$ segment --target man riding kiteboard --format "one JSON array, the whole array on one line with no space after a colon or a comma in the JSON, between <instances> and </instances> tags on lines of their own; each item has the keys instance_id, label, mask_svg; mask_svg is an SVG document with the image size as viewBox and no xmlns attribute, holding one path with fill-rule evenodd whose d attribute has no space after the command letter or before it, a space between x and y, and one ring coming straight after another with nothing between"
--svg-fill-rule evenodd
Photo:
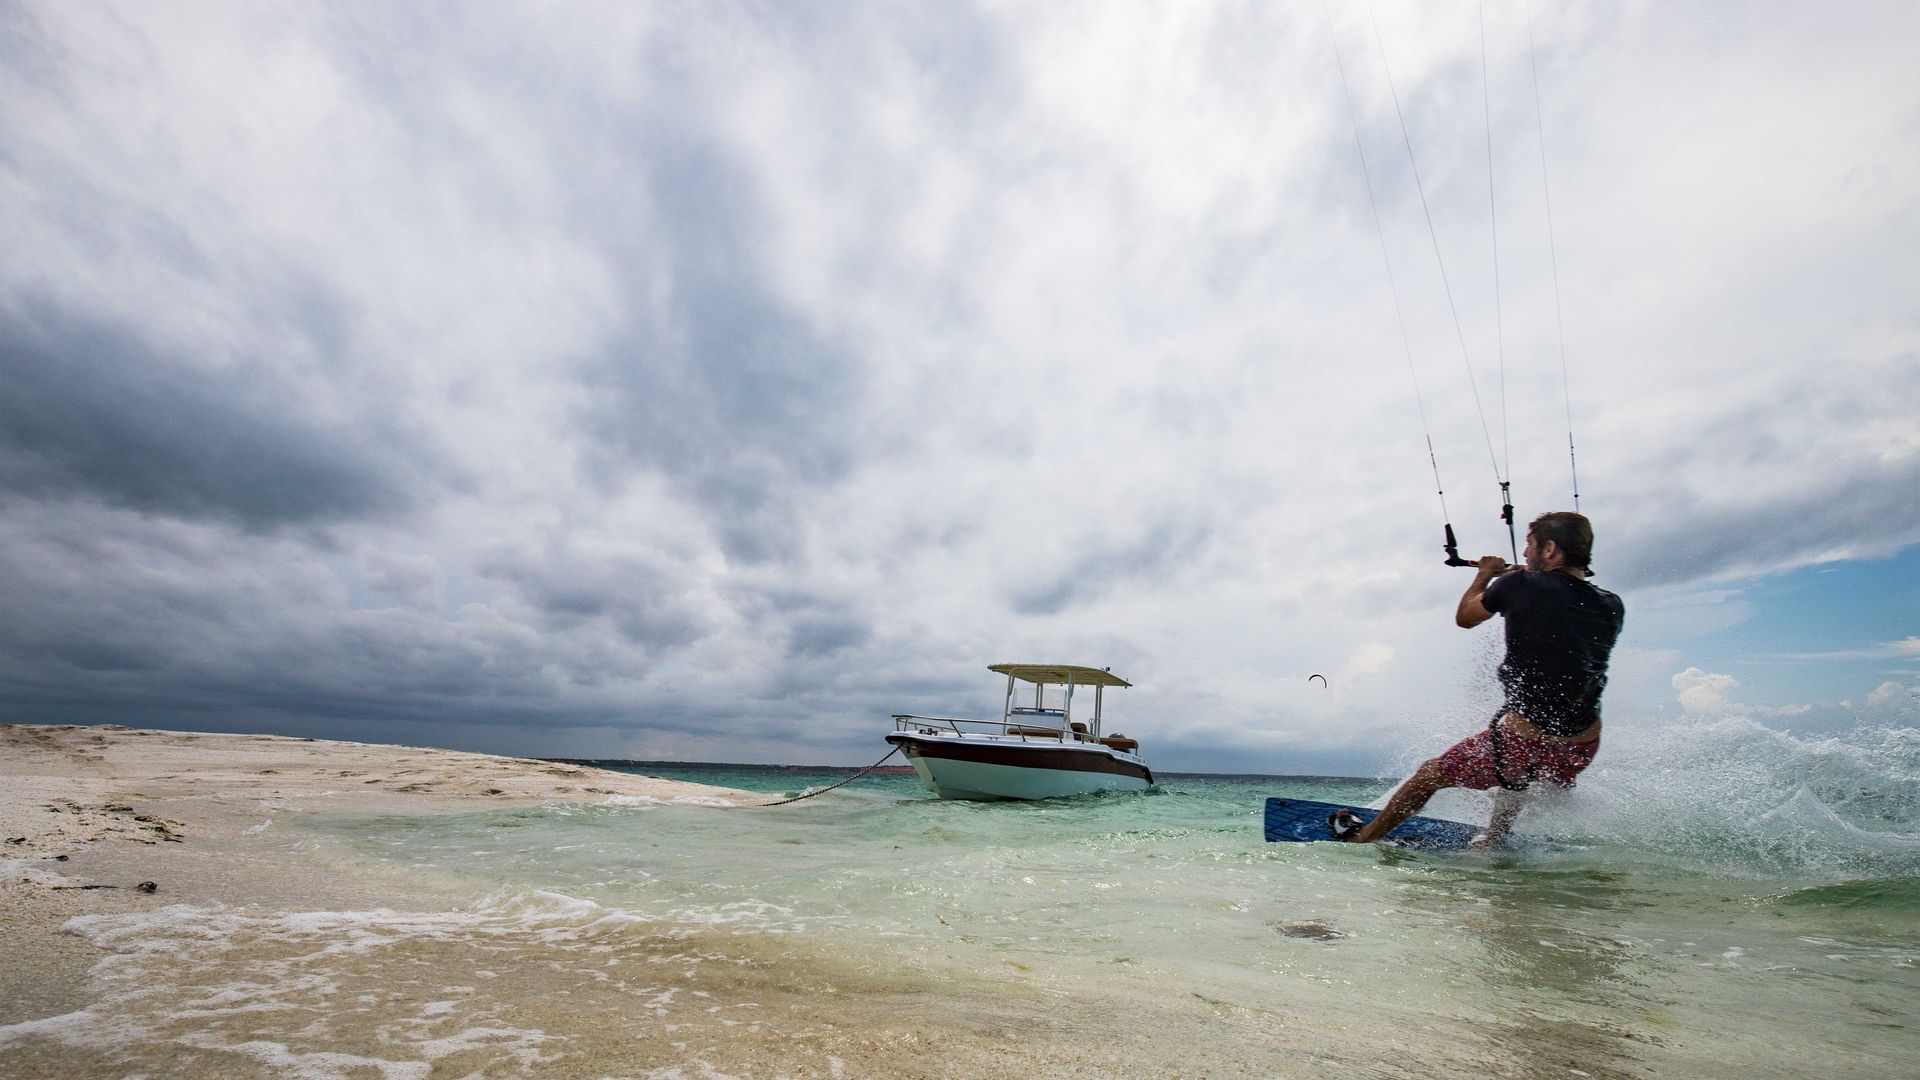
<instances>
[{"instance_id":1,"label":"man riding kiteboard","mask_svg":"<svg viewBox=\"0 0 1920 1080\"><path fill-rule=\"evenodd\" d=\"M1364 843L1379 840L1423 807L1435 793L1450 786L1484 790L1499 786L1488 830L1474 846L1499 844L1523 807L1526 789L1537 780L1567 789L1597 754L1602 726L1599 707L1611 652L1624 622L1624 605L1618 596L1588 581L1593 532L1589 519L1576 512L1552 512L1535 519L1529 526L1523 566L1512 566L1498 556L1484 556L1456 611L1456 624L1469 630L1499 614L1505 619L1506 655L1498 671L1506 698L1487 728L1422 764L1393 794L1383 810L1363 827L1344 810L1329 823L1338 839Z\"/></svg>"}]
</instances>

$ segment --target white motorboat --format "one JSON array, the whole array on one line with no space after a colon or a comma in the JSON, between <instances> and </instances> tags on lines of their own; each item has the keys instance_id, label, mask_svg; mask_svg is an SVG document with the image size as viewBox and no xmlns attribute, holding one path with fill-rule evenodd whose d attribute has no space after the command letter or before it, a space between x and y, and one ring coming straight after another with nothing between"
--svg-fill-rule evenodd
<instances>
[{"instance_id":1,"label":"white motorboat","mask_svg":"<svg viewBox=\"0 0 1920 1080\"><path fill-rule=\"evenodd\" d=\"M895 729L885 739L902 750L927 789L943 798L979 800L1036 799L1088 794L1103 791L1142 791L1154 782L1135 739L1102 733L1103 689L1132 685L1106 669L1070 665L994 664L988 669L1007 677L1002 717L997 721L901 714L893 715ZM1093 708L1085 720L1078 720L1072 706L1076 689L1093 688ZM1032 686L1030 704L1022 691L1022 683Z\"/></svg>"}]
</instances>

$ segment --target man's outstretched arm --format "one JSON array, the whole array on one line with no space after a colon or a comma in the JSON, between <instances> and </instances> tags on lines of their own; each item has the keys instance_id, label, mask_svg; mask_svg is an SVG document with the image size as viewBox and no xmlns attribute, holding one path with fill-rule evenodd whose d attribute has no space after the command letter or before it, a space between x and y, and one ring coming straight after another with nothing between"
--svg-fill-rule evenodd
<instances>
[{"instance_id":1,"label":"man's outstretched arm","mask_svg":"<svg viewBox=\"0 0 1920 1080\"><path fill-rule=\"evenodd\" d=\"M1476 575L1459 602L1456 613L1456 624L1462 628L1474 628L1494 616L1484 605L1482 596L1487 586L1493 579L1511 568L1505 560L1497 556L1484 556L1478 562Z\"/></svg>"}]
</instances>

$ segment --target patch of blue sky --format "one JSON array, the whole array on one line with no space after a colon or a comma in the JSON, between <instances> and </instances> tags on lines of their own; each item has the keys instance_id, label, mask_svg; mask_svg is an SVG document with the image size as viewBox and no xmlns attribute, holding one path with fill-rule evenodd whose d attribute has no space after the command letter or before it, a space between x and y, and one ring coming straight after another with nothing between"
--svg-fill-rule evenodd
<instances>
[{"instance_id":1,"label":"patch of blue sky","mask_svg":"<svg viewBox=\"0 0 1920 1080\"><path fill-rule=\"evenodd\" d=\"M1830 708L1846 701L1859 706L1872 691L1886 681L1920 682L1920 653L1911 639L1920 636L1920 545L1911 545L1885 558L1852 560L1804 567L1739 583L1716 600L1735 621L1725 625L1701 624L1698 633L1661 642L1679 651L1681 664L1732 676L1740 682L1740 700L1775 709L1810 704L1827 723L1841 718Z\"/></svg>"}]
</instances>

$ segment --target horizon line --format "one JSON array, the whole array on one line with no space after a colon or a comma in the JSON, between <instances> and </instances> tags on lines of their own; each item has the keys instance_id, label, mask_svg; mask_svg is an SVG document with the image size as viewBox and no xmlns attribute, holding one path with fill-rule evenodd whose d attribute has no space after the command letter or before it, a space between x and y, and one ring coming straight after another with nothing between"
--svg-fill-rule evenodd
<instances>
[{"instance_id":1,"label":"horizon line","mask_svg":"<svg viewBox=\"0 0 1920 1080\"><path fill-rule=\"evenodd\" d=\"M907 765L866 766L821 765L608 758L542 757L533 760L598 767L613 765L626 766L652 766L773 771L799 771L855 773L865 770L913 770ZM1367 783L1388 783L1388 778L1374 776L1357 776L1317 773L1296 774L1222 773L1156 770L1156 776L1174 778L1337 781L1351 781Z\"/></svg>"}]
</instances>

